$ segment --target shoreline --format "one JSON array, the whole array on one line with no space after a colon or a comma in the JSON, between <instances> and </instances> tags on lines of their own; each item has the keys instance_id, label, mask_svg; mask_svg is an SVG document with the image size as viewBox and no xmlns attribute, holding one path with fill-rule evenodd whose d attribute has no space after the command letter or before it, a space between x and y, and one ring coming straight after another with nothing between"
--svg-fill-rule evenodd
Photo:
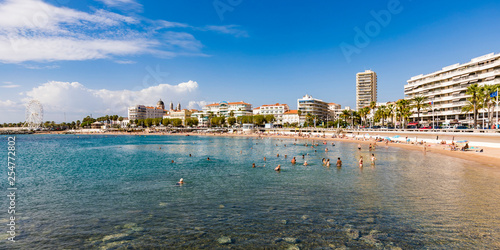
<instances>
[{"instance_id":1,"label":"shoreline","mask_svg":"<svg viewBox=\"0 0 500 250\"><path fill-rule=\"evenodd\" d=\"M261 137L287 139L313 140L318 142L321 141L333 141L355 143L366 145L375 143L375 139L350 138L310 137L294 135L260 134L246 134L212 133L194 133L190 132L186 133L137 133L115 132L108 132L104 133L78 133L73 135L119 135L142 136L150 135L173 136L205 136L228 137L253 137L257 138ZM425 153L434 153L453 157L479 163L487 167L500 169L500 148L485 147L481 146L484 152L466 151L453 151L449 150L449 144L426 143L427 148ZM389 142L387 146L401 148L409 150L421 151L424 155L424 145L390 142ZM62 132L49 132L47 133L35 133L38 134L66 134ZM377 147L385 146L385 142L378 142ZM474 143L472 140L470 143Z\"/></svg>"}]
</instances>

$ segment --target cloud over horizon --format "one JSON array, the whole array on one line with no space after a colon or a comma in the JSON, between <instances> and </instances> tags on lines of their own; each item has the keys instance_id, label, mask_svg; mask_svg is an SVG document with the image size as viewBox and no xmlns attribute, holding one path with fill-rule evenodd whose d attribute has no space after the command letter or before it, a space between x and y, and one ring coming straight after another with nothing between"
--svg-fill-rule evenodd
<instances>
[{"instance_id":1,"label":"cloud over horizon","mask_svg":"<svg viewBox=\"0 0 500 250\"><path fill-rule=\"evenodd\" d=\"M80 119L90 114L94 116L117 114L126 117L127 113L128 107L140 104L148 106L155 106L157 101L162 99L167 107L171 100L176 104L179 102L186 108L200 109L206 102L196 100L196 95L198 88L198 82L190 81L179 83L174 85L170 84L160 84L137 90L123 90L93 89L89 88L78 82L70 82L50 81L34 88L29 91L20 93L20 100L0 100L0 116L17 116L16 120L8 122L18 122L24 120L24 112L25 104L34 99L38 100L43 106L45 114L46 120L57 120L62 118L61 114L67 114L69 121Z\"/></svg>"}]
</instances>

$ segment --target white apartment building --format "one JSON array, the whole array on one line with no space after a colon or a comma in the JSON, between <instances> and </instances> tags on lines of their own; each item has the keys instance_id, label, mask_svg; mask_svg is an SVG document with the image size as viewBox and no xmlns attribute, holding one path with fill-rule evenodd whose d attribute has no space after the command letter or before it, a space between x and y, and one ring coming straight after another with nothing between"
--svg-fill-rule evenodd
<instances>
[{"instance_id":1,"label":"white apartment building","mask_svg":"<svg viewBox=\"0 0 500 250\"><path fill-rule=\"evenodd\" d=\"M300 119L300 124L303 124L305 122L305 118L306 114L316 115L317 116L319 120L327 120L328 112L329 112L328 107L328 103L325 102L319 99L316 99L309 95L305 95L302 99L297 99L297 104L298 110L302 111L301 112Z\"/></svg>"},{"instance_id":2,"label":"white apartment building","mask_svg":"<svg viewBox=\"0 0 500 250\"><path fill-rule=\"evenodd\" d=\"M340 104L332 103L328 103L329 119L327 120L337 120L342 112L342 109Z\"/></svg>"},{"instance_id":3,"label":"white apartment building","mask_svg":"<svg viewBox=\"0 0 500 250\"><path fill-rule=\"evenodd\" d=\"M185 109L181 110L172 110L167 113L169 114L164 115L163 118L174 119L181 119L182 121L182 125L185 126L186 126L186 122L185 124L186 119L191 117L193 112L193 111Z\"/></svg>"},{"instance_id":4,"label":"white apartment building","mask_svg":"<svg viewBox=\"0 0 500 250\"><path fill-rule=\"evenodd\" d=\"M364 72L360 72L356 74L356 110L359 110L365 106L369 106L372 101L377 101L377 74L369 69Z\"/></svg>"},{"instance_id":5,"label":"white apartment building","mask_svg":"<svg viewBox=\"0 0 500 250\"><path fill-rule=\"evenodd\" d=\"M203 112L207 115L211 112L215 115L222 115L226 117L229 117L232 110L234 117L237 117L247 115L251 115L253 114L252 105L244 102L243 101L237 102L228 102L222 101L224 102L209 104L203 107Z\"/></svg>"},{"instance_id":6,"label":"white apartment building","mask_svg":"<svg viewBox=\"0 0 500 250\"><path fill-rule=\"evenodd\" d=\"M260 107L257 107L253 109L253 115L260 115Z\"/></svg>"},{"instance_id":7,"label":"white apartment building","mask_svg":"<svg viewBox=\"0 0 500 250\"><path fill-rule=\"evenodd\" d=\"M275 103L277 104L263 105L257 109L258 111L256 112L256 109L253 110L254 115L257 113L264 116L267 115L274 115L276 119L275 123L278 124L283 124L283 114L288 111L289 111L289 107L287 104L283 104Z\"/></svg>"},{"instance_id":8,"label":"white apartment building","mask_svg":"<svg viewBox=\"0 0 500 250\"><path fill-rule=\"evenodd\" d=\"M422 74L411 78L404 87L405 99L411 99L417 96L424 96L428 98L428 102L432 103L431 107L426 110L421 110L420 115L421 119L427 124L431 124L434 116L434 121L438 124L444 123L448 124L459 123L465 125L469 125L473 124L471 113L465 114L461 112L462 107L467 106L467 98L471 96L465 94L467 87L477 82L480 86L492 84L500 84L500 54L491 53L472 59L469 63L459 64L460 63L445 67L438 71L425 75ZM487 113L484 109L480 109L478 123L487 118ZM412 119L416 120L418 116L415 109Z\"/></svg>"},{"instance_id":9,"label":"white apartment building","mask_svg":"<svg viewBox=\"0 0 500 250\"><path fill-rule=\"evenodd\" d=\"M164 111L164 104L161 98L158 102L156 107L146 106L142 105L138 105L131 107L128 108L128 118L129 120L133 120L137 119L138 120L150 118L161 118L165 115L166 111L165 109Z\"/></svg>"},{"instance_id":10,"label":"white apartment building","mask_svg":"<svg viewBox=\"0 0 500 250\"><path fill-rule=\"evenodd\" d=\"M299 124L300 120L299 118L298 111L296 110L290 110L288 111L283 113L282 120L283 124L292 124L294 123Z\"/></svg>"}]
</instances>

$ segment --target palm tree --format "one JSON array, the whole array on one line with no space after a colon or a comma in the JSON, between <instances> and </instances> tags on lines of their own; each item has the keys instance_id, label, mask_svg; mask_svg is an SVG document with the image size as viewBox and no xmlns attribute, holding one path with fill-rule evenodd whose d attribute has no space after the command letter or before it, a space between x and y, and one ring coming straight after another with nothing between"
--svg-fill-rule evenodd
<instances>
[{"instance_id":1,"label":"palm tree","mask_svg":"<svg viewBox=\"0 0 500 250\"><path fill-rule=\"evenodd\" d=\"M485 108L487 112L489 120L489 127L493 127L493 112L495 105L496 97L491 97L491 94L495 92L499 87L499 85L484 85L482 88L481 99L483 99L483 108Z\"/></svg>"},{"instance_id":2,"label":"palm tree","mask_svg":"<svg viewBox=\"0 0 500 250\"><path fill-rule=\"evenodd\" d=\"M477 83L469 86L468 87L466 91L466 94L471 96L466 100L470 103L462 108L462 112L468 113L467 112L473 111L474 127L475 129L477 126L477 121L478 109L480 108L481 104L481 98L480 93L482 92L480 87L479 87Z\"/></svg>"},{"instance_id":3,"label":"palm tree","mask_svg":"<svg viewBox=\"0 0 500 250\"><path fill-rule=\"evenodd\" d=\"M376 103L375 101L371 101L369 107L371 112L373 113L377 106L376 107ZM374 114L373 114L372 118L373 116L372 120L374 117ZM372 126L373 124L373 120L372 121Z\"/></svg>"},{"instance_id":4,"label":"palm tree","mask_svg":"<svg viewBox=\"0 0 500 250\"><path fill-rule=\"evenodd\" d=\"M360 116L364 119L366 125L366 120L367 116L370 111L370 107L368 106L361 108L358 112Z\"/></svg>"},{"instance_id":5,"label":"palm tree","mask_svg":"<svg viewBox=\"0 0 500 250\"><path fill-rule=\"evenodd\" d=\"M350 116L351 115L349 110L342 110L342 114L341 112L340 117L341 118L343 119L346 124L347 122L347 120Z\"/></svg>"},{"instance_id":6,"label":"palm tree","mask_svg":"<svg viewBox=\"0 0 500 250\"><path fill-rule=\"evenodd\" d=\"M388 117L391 117L391 121L393 127L394 125L394 121L395 105L393 104L388 104L387 107L387 113Z\"/></svg>"},{"instance_id":7,"label":"palm tree","mask_svg":"<svg viewBox=\"0 0 500 250\"><path fill-rule=\"evenodd\" d=\"M417 109L417 119L420 123L421 122L419 114L420 114L420 110L429 106L429 104L427 101L427 97L423 96L416 96L410 100L414 103L413 104L412 106Z\"/></svg>"},{"instance_id":8,"label":"palm tree","mask_svg":"<svg viewBox=\"0 0 500 250\"><path fill-rule=\"evenodd\" d=\"M375 116L382 121L382 126L384 126L384 121L386 117L386 106L384 105L382 105L378 107L376 111Z\"/></svg>"},{"instance_id":9,"label":"palm tree","mask_svg":"<svg viewBox=\"0 0 500 250\"><path fill-rule=\"evenodd\" d=\"M396 102L397 108L397 115L401 120L401 124L404 129L405 126L405 120L411 115L410 104L409 100L403 99L401 99Z\"/></svg>"}]
</instances>

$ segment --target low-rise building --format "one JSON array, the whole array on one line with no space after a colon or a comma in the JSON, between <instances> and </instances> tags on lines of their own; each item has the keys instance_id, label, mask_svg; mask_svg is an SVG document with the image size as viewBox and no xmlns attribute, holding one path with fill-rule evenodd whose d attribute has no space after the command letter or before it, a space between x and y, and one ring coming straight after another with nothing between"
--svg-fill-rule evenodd
<instances>
[{"instance_id":1,"label":"low-rise building","mask_svg":"<svg viewBox=\"0 0 500 250\"><path fill-rule=\"evenodd\" d=\"M158 102L156 107L142 105L138 105L131 107L128 108L128 118L131 120L138 120L150 118L161 118L165 115L166 111L164 108L164 104L161 98Z\"/></svg>"},{"instance_id":2,"label":"low-rise building","mask_svg":"<svg viewBox=\"0 0 500 250\"><path fill-rule=\"evenodd\" d=\"M248 103L242 102L244 101L236 102L230 102L222 101L224 102L209 104L204 106L203 108L203 112L208 115L210 113L214 114L215 115L228 117L232 114L235 117L243 116L248 115L253 115L252 105Z\"/></svg>"},{"instance_id":3,"label":"low-rise building","mask_svg":"<svg viewBox=\"0 0 500 250\"><path fill-rule=\"evenodd\" d=\"M282 123L285 124L294 124L294 123L298 125L300 122L299 116L297 110L290 110L288 111L283 113L282 118Z\"/></svg>"},{"instance_id":4,"label":"low-rise building","mask_svg":"<svg viewBox=\"0 0 500 250\"><path fill-rule=\"evenodd\" d=\"M283 114L288 111L289 111L289 107L287 104L283 104L275 103L277 104L263 105L259 108L259 112L257 113L265 116L266 115L271 115L275 116L276 119L275 124L283 124ZM254 108L254 115L256 113Z\"/></svg>"},{"instance_id":5,"label":"low-rise building","mask_svg":"<svg viewBox=\"0 0 500 250\"><path fill-rule=\"evenodd\" d=\"M319 99L316 99L309 95L305 95L302 99L298 99L297 102L297 106L299 111L301 111L300 120L300 124L303 124L305 122L305 118L307 114L314 115L320 120L322 120L326 121L329 112L328 103L325 102Z\"/></svg>"},{"instance_id":6,"label":"low-rise building","mask_svg":"<svg viewBox=\"0 0 500 250\"><path fill-rule=\"evenodd\" d=\"M184 109L182 110L173 110L168 112L168 114L163 116L164 120L165 118L172 119L181 119L182 121L182 125L186 127L186 123L185 122L187 118L191 118L192 112L191 110Z\"/></svg>"}]
</instances>

